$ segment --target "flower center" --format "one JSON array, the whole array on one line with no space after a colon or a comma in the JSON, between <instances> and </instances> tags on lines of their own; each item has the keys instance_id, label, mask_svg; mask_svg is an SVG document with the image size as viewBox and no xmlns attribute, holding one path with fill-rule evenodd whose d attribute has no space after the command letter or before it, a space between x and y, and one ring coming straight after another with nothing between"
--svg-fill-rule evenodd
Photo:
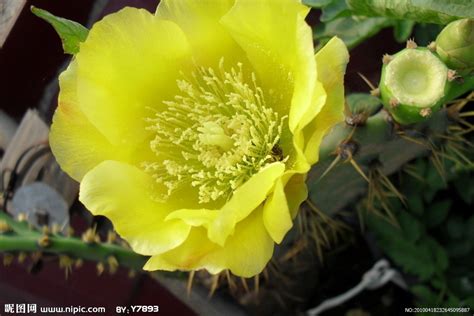
<instances>
[{"instance_id":1,"label":"flower center","mask_svg":"<svg viewBox=\"0 0 474 316\"><path fill-rule=\"evenodd\" d=\"M198 188L199 202L206 203L231 196L232 192L267 164L285 159L278 144L282 132L284 117L280 118L277 112L266 105L262 89L258 86L254 72L246 80L241 63L229 71L225 71L223 59L221 59L218 70L201 68L192 74L190 79L178 80L177 84L180 92L172 101L165 101L166 110L155 113L154 117L146 119L151 124L147 127L156 135L149 145L157 157L157 161L144 163L145 170L151 174L157 182L166 186L167 194L161 198L167 198L177 191L190 186Z\"/></svg>"}]
</instances>

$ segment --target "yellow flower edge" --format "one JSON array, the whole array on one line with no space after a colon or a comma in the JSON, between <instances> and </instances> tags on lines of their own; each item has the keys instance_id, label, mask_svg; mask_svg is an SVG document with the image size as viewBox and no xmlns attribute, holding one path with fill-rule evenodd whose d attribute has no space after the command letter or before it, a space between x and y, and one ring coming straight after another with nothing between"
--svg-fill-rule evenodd
<instances>
[{"instance_id":1,"label":"yellow flower edge","mask_svg":"<svg viewBox=\"0 0 474 316\"><path fill-rule=\"evenodd\" d=\"M297 0L220 1L161 1L155 15L144 10L126 8L96 23L68 68L60 77L59 105L54 115L50 138L51 147L61 167L80 183L80 200L95 215L108 216L121 236L128 241L134 251L151 257L144 267L145 270L190 270L205 269L212 273L228 270L237 276L250 277L261 272L272 256L275 243L280 243L291 228L299 206L307 198L306 174L317 159L321 140L330 128L342 119L344 98L343 78L348 58L347 49L340 39L334 38L315 55L310 27L304 22L308 9Z\"/></svg>"}]
</instances>

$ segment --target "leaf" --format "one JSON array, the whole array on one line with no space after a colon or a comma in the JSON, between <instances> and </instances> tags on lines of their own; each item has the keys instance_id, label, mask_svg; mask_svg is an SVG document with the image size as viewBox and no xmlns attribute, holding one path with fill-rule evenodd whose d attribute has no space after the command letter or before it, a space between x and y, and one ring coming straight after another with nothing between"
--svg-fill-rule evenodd
<instances>
[{"instance_id":1,"label":"leaf","mask_svg":"<svg viewBox=\"0 0 474 316\"><path fill-rule=\"evenodd\" d=\"M429 203L430 202L432 202L437 193L438 190L433 188L427 187L423 194L423 196L425 201Z\"/></svg>"},{"instance_id":2,"label":"leaf","mask_svg":"<svg viewBox=\"0 0 474 316\"><path fill-rule=\"evenodd\" d=\"M464 301L463 306L466 306L472 308L470 309L474 309L474 297L470 297L465 300ZM455 306L457 305L453 305L451 306Z\"/></svg>"},{"instance_id":3,"label":"leaf","mask_svg":"<svg viewBox=\"0 0 474 316\"><path fill-rule=\"evenodd\" d=\"M458 194L466 204L471 204L474 200L474 182L471 178L469 174L470 173L464 173L460 175L459 175L457 179L454 181L454 185Z\"/></svg>"},{"instance_id":4,"label":"leaf","mask_svg":"<svg viewBox=\"0 0 474 316\"><path fill-rule=\"evenodd\" d=\"M385 220L373 215L369 215L366 222L370 230L374 232L379 245L388 256L406 272L416 275L422 280L427 280L432 277L436 270L436 261L428 243L422 243L416 244L406 237L407 232L396 228ZM415 231L414 238L418 234ZM407 235L414 234L412 232Z\"/></svg>"},{"instance_id":5,"label":"leaf","mask_svg":"<svg viewBox=\"0 0 474 316\"><path fill-rule=\"evenodd\" d=\"M471 239L469 240L474 240L474 215L473 215L467 220L466 227L466 238Z\"/></svg>"},{"instance_id":6,"label":"leaf","mask_svg":"<svg viewBox=\"0 0 474 316\"><path fill-rule=\"evenodd\" d=\"M334 19L346 16L350 16L351 14L350 10L349 10L345 0L333 0L333 1L323 8L322 13L320 20L323 22L328 22L334 20Z\"/></svg>"},{"instance_id":7,"label":"leaf","mask_svg":"<svg viewBox=\"0 0 474 316\"><path fill-rule=\"evenodd\" d=\"M448 294L448 298L445 301L443 305L443 307L461 306L467 306L466 304L462 304L459 298L451 294Z\"/></svg>"},{"instance_id":8,"label":"leaf","mask_svg":"<svg viewBox=\"0 0 474 316\"><path fill-rule=\"evenodd\" d=\"M467 256L471 251L472 249L472 242L469 240L458 240L460 241L451 242L451 243L447 245L447 251L449 256L453 258L459 258Z\"/></svg>"},{"instance_id":9,"label":"leaf","mask_svg":"<svg viewBox=\"0 0 474 316\"><path fill-rule=\"evenodd\" d=\"M432 228L437 226L441 224L446 218L448 214L452 204L450 200L445 200L438 202L434 203L430 206L428 211L426 213L426 223L429 228Z\"/></svg>"},{"instance_id":10,"label":"leaf","mask_svg":"<svg viewBox=\"0 0 474 316\"><path fill-rule=\"evenodd\" d=\"M444 272L448 267L449 263L449 258L447 253L445 249L434 239L430 237L425 237L424 242L428 244L431 250L433 255L436 262L436 266L440 272Z\"/></svg>"},{"instance_id":11,"label":"leaf","mask_svg":"<svg viewBox=\"0 0 474 316\"><path fill-rule=\"evenodd\" d=\"M79 52L79 44L84 41L87 37L89 32L87 28L76 22L59 17L53 15L47 11L31 6L32 13L51 24L61 38L64 52L68 54L75 54Z\"/></svg>"},{"instance_id":12,"label":"leaf","mask_svg":"<svg viewBox=\"0 0 474 316\"><path fill-rule=\"evenodd\" d=\"M451 277L449 280L449 286L452 291L457 295L461 297L466 297L474 295L474 283L472 277L466 276L454 276L456 277Z\"/></svg>"},{"instance_id":13,"label":"leaf","mask_svg":"<svg viewBox=\"0 0 474 316\"><path fill-rule=\"evenodd\" d=\"M413 243L403 239L394 239L388 246L386 252L394 262L401 266L404 271L418 276L423 281L430 279L436 271L436 265L430 250L426 244L414 245Z\"/></svg>"},{"instance_id":14,"label":"leaf","mask_svg":"<svg viewBox=\"0 0 474 316\"><path fill-rule=\"evenodd\" d=\"M436 191L447 188L447 185L443 178L440 176L439 172L434 165L435 164L429 164L427 169L426 172L426 181L429 187L432 189Z\"/></svg>"},{"instance_id":15,"label":"leaf","mask_svg":"<svg viewBox=\"0 0 474 316\"><path fill-rule=\"evenodd\" d=\"M311 7L316 8L322 8L330 4L334 0L304 0L303 3L304 4Z\"/></svg>"},{"instance_id":16,"label":"leaf","mask_svg":"<svg viewBox=\"0 0 474 316\"><path fill-rule=\"evenodd\" d=\"M408 212L401 212L399 215L399 219L400 225L404 233L404 235L408 240L412 242L416 242L420 237L422 233L424 228L420 221L418 220Z\"/></svg>"},{"instance_id":17,"label":"leaf","mask_svg":"<svg viewBox=\"0 0 474 316\"><path fill-rule=\"evenodd\" d=\"M421 199L420 195L414 194L407 196L407 200L408 208L410 211L416 215L420 216L422 215L424 211L424 207L422 197ZM417 181L416 178L415 181Z\"/></svg>"},{"instance_id":18,"label":"leaf","mask_svg":"<svg viewBox=\"0 0 474 316\"><path fill-rule=\"evenodd\" d=\"M414 286L410 289L412 293L416 296L421 299L422 302L426 304L427 303L432 305L433 306L437 303L438 299L438 297L431 289L426 286L422 285L417 285L415 286Z\"/></svg>"},{"instance_id":19,"label":"leaf","mask_svg":"<svg viewBox=\"0 0 474 316\"><path fill-rule=\"evenodd\" d=\"M337 36L343 40L350 50L365 40L375 35L383 28L390 26L390 20L383 18L364 18L354 19L354 17L343 17L331 21L321 25L316 26L314 33L315 38L322 42L322 44L334 36Z\"/></svg>"},{"instance_id":20,"label":"leaf","mask_svg":"<svg viewBox=\"0 0 474 316\"><path fill-rule=\"evenodd\" d=\"M464 235L464 233L466 229L466 224L462 218L457 216L455 217L451 217L448 221L446 227L446 229L450 238L455 239L461 239Z\"/></svg>"},{"instance_id":21,"label":"leaf","mask_svg":"<svg viewBox=\"0 0 474 316\"><path fill-rule=\"evenodd\" d=\"M399 42L406 42L412 33L415 25L415 21L405 20L395 20L394 23L394 35L395 39Z\"/></svg>"},{"instance_id":22,"label":"leaf","mask_svg":"<svg viewBox=\"0 0 474 316\"><path fill-rule=\"evenodd\" d=\"M377 239L382 240L391 240L391 239L402 235L402 230L396 227L383 218L372 214L368 214L366 220L368 226L376 235Z\"/></svg>"},{"instance_id":23,"label":"leaf","mask_svg":"<svg viewBox=\"0 0 474 316\"><path fill-rule=\"evenodd\" d=\"M472 1L460 0L414 0L410 1L402 0L347 0L347 4L354 14L373 17L377 16L386 17L397 19L406 19L421 22L440 24L447 24L452 21L462 18L474 18L474 8Z\"/></svg>"}]
</instances>

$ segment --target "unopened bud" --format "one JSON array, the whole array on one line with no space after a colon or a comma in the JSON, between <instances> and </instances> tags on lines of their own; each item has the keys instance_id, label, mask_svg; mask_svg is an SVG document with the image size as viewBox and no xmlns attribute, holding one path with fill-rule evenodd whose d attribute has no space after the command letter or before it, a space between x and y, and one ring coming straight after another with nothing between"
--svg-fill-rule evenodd
<instances>
[{"instance_id":1,"label":"unopened bud","mask_svg":"<svg viewBox=\"0 0 474 316\"><path fill-rule=\"evenodd\" d=\"M450 68L458 71L459 73L464 74L474 70L474 19L462 19L450 23L441 31L436 40L436 44L437 52L440 57L446 64Z\"/></svg>"}]
</instances>

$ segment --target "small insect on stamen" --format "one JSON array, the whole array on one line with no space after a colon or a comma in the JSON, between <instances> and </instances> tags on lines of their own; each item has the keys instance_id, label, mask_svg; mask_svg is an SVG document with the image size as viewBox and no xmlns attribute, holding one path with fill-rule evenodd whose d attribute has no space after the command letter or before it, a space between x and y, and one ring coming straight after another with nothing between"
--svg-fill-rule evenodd
<instances>
[{"instance_id":1,"label":"small insect on stamen","mask_svg":"<svg viewBox=\"0 0 474 316\"><path fill-rule=\"evenodd\" d=\"M284 160L283 149L277 144L275 144L272 149L271 152L271 156L273 161L282 161Z\"/></svg>"}]
</instances>

